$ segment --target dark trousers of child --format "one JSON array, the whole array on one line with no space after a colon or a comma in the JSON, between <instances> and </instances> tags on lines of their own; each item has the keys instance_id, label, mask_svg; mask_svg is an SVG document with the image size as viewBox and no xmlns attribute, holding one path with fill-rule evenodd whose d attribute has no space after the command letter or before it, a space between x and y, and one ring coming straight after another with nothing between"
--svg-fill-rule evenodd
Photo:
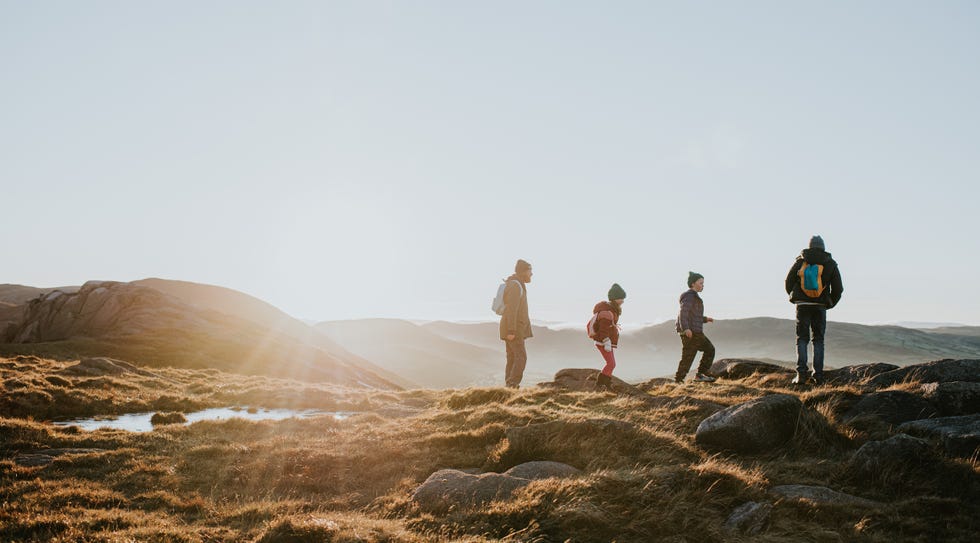
<instances>
[{"instance_id":1,"label":"dark trousers of child","mask_svg":"<svg viewBox=\"0 0 980 543\"><path fill-rule=\"evenodd\" d=\"M681 334L682 346L682 355L675 378L678 381L682 381L686 376L698 351L702 351L703 353L697 372L702 374L707 373L714 359L715 353L715 349L712 343L703 333L695 332L690 339L685 335Z\"/></svg>"}]
</instances>

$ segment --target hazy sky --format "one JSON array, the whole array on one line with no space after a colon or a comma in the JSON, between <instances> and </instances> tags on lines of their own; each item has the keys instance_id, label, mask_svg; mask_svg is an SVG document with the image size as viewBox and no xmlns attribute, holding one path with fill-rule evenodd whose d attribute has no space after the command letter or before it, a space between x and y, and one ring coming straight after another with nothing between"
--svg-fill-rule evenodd
<instances>
[{"instance_id":1,"label":"hazy sky","mask_svg":"<svg viewBox=\"0 0 980 543\"><path fill-rule=\"evenodd\" d=\"M628 291L625 322L648 322L672 318L689 269L706 274L706 312L719 318L794 315L781 286L786 272L812 233L822 234L841 267L846 293L830 319L859 322L938 321L980 324L980 230L976 213L980 190L980 2L370 2L91 2L0 1L0 247L0 282L56 287L96 279L169 278L222 285L252 294L302 318L403 317L426 319L489 319L491 297L518 257L532 261L536 274L528 294L533 318L584 323L614 280Z\"/></svg>"}]
</instances>

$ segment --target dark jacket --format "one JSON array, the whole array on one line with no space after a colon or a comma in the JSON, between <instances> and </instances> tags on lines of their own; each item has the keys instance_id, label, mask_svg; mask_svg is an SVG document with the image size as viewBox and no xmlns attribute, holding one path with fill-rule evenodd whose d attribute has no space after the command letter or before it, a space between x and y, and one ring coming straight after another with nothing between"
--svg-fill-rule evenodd
<instances>
[{"instance_id":1,"label":"dark jacket","mask_svg":"<svg viewBox=\"0 0 980 543\"><path fill-rule=\"evenodd\" d=\"M618 321L621 313L621 309L616 307L612 302L606 301L601 301L595 305L593 312L596 316L594 340L601 343L608 337L615 348L618 344L619 335Z\"/></svg>"},{"instance_id":2,"label":"dark jacket","mask_svg":"<svg viewBox=\"0 0 980 543\"><path fill-rule=\"evenodd\" d=\"M785 289L790 296L790 301L795 304L818 304L828 308L833 308L840 301L843 290L842 283L839 269L831 254L821 249L811 248L802 251L791 268L786 278ZM825 288L820 296L816 298L811 298L803 291L803 287L799 274L804 262L813 265L824 265L821 275L821 281Z\"/></svg>"},{"instance_id":3,"label":"dark jacket","mask_svg":"<svg viewBox=\"0 0 980 543\"><path fill-rule=\"evenodd\" d=\"M703 333L703 324L707 322L707 318L704 315L704 306L703 301L695 290L690 289L681 295L679 300L680 308L676 323L676 331L681 334L686 330L690 330L694 333Z\"/></svg>"},{"instance_id":4,"label":"dark jacket","mask_svg":"<svg viewBox=\"0 0 980 543\"><path fill-rule=\"evenodd\" d=\"M507 335L511 334L515 335L515 339L525 339L533 336L529 314L526 290L526 284L522 283L514 273L508 278L504 293L505 310L501 318L499 329L500 339L505 340Z\"/></svg>"}]
</instances>

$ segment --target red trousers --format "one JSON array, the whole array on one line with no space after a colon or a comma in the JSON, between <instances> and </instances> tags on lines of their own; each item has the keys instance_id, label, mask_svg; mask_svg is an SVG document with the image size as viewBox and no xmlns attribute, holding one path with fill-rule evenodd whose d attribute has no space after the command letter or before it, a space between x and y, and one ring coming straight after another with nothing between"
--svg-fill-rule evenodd
<instances>
[{"instance_id":1,"label":"red trousers","mask_svg":"<svg viewBox=\"0 0 980 543\"><path fill-rule=\"evenodd\" d=\"M607 352L602 345L596 345L606 364L601 373L610 377L616 365L614 352L615 348L612 352Z\"/></svg>"}]
</instances>

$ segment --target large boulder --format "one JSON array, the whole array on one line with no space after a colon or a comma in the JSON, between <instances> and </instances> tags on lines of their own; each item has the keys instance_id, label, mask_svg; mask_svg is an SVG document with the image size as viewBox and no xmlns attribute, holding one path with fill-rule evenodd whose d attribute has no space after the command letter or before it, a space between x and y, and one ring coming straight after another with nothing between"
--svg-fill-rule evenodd
<instances>
[{"instance_id":1,"label":"large boulder","mask_svg":"<svg viewBox=\"0 0 980 543\"><path fill-rule=\"evenodd\" d=\"M899 424L907 421L921 419L934 416L938 413L932 403L918 395L902 391L886 391L863 395L852 407L845 412L842 418L843 422L850 422L859 419L876 418L891 424Z\"/></svg>"},{"instance_id":2,"label":"large boulder","mask_svg":"<svg viewBox=\"0 0 980 543\"><path fill-rule=\"evenodd\" d=\"M942 416L959 416L980 413L980 382L949 382L947 383L927 383L922 387L925 398L934 403Z\"/></svg>"},{"instance_id":3,"label":"large boulder","mask_svg":"<svg viewBox=\"0 0 980 543\"><path fill-rule=\"evenodd\" d=\"M459 470L445 469L431 474L412 494L412 500L417 503L422 510L433 513L441 513L463 507L477 507L495 500L504 500L509 498L514 491L529 484L530 480L497 473L489 473L478 475L468 474Z\"/></svg>"},{"instance_id":4,"label":"large boulder","mask_svg":"<svg viewBox=\"0 0 980 543\"><path fill-rule=\"evenodd\" d=\"M809 502L818 505L823 505L865 508L873 508L882 506L883 504L830 489L826 487L801 485L783 485L774 487L769 491L771 495L784 499Z\"/></svg>"},{"instance_id":5,"label":"large boulder","mask_svg":"<svg viewBox=\"0 0 980 543\"><path fill-rule=\"evenodd\" d=\"M824 378L828 383L842 385L863 382L876 376L887 372L899 369L900 367L892 364L878 363L865 364L848 366L842 368L824 371Z\"/></svg>"},{"instance_id":6,"label":"large boulder","mask_svg":"<svg viewBox=\"0 0 980 543\"><path fill-rule=\"evenodd\" d=\"M791 374L795 372L792 369L766 362L748 359L721 359L714 362L709 370L711 374L721 378L730 379L740 379L756 374Z\"/></svg>"},{"instance_id":7,"label":"large boulder","mask_svg":"<svg viewBox=\"0 0 980 543\"><path fill-rule=\"evenodd\" d=\"M792 438L802 411L802 403L794 395L774 394L727 408L707 418L698 426L695 436L696 444L710 450L743 453L753 453L766 452L781 446Z\"/></svg>"},{"instance_id":8,"label":"large boulder","mask_svg":"<svg viewBox=\"0 0 980 543\"><path fill-rule=\"evenodd\" d=\"M595 391L597 377L600 372L594 369L570 368L560 370L555 375L554 380L550 385L560 388L573 391L590 392ZM619 394L642 397L647 395L644 392L613 375L611 385L612 391Z\"/></svg>"},{"instance_id":9,"label":"large boulder","mask_svg":"<svg viewBox=\"0 0 980 543\"><path fill-rule=\"evenodd\" d=\"M980 414L962 416L938 418L908 422L898 427L898 431L915 436L925 438L940 444L947 454L964 458L974 458L980 451Z\"/></svg>"},{"instance_id":10,"label":"large boulder","mask_svg":"<svg viewBox=\"0 0 980 543\"><path fill-rule=\"evenodd\" d=\"M918 381L923 383L946 382L980 382L980 359L965 359L959 360L945 359L928 363L908 366L880 374L869 380L868 384L877 387L881 388L908 381Z\"/></svg>"}]
</instances>

